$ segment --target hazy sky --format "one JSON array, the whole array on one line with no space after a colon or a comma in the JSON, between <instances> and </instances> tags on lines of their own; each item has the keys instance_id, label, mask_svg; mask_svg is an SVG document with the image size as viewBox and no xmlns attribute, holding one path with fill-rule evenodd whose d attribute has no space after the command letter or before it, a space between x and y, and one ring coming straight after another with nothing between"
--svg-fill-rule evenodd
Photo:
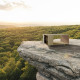
<instances>
[{"instance_id":1,"label":"hazy sky","mask_svg":"<svg viewBox=\"0 0 80 80\"><path fill-rule=\"evenodd\" d=\"M80 0L0 0L0 22L24 22L31 23L29 22L35 23L33 22L41 23L39 22L44 23L57 24L61 23L64 24L62 23L67 24L80 24Z\"/></svg>"}]
</instances>

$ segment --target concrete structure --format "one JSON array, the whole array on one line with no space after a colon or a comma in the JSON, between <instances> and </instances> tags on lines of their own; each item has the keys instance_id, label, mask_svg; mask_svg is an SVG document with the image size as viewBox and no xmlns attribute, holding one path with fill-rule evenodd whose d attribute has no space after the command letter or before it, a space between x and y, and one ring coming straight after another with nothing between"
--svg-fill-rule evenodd
<instances>
[{"instance_id":1,"label":"concrete structure","mask_svg":"<svg viewBox=\"0 0 80 80\"><path fill-rule=\"evenodd\" d=\"M80 39L70 39L70 41L69 45L63 45L53 46L49 46L45 44L41 41L26 41L22 42L18 49L18 51L21 57L28 61L29 63L30 64L34 66L35 66L38 71L37 76L36 74L36 79L39 80L80 80Z\"/></svg>"},{"instance_id":2,"label":"concrete structure","mask_svg":"<svg viewBox=\"0 0 80 80\"><path fill-rule=\"evenodd\" d=\"M48 45L56 45L69 44L69 35L65 34L43 34L43 43L46 43ZM58 36L61 38L56 40L55 39L55 38L53 37Z\"/></svg>"}]
</instances>

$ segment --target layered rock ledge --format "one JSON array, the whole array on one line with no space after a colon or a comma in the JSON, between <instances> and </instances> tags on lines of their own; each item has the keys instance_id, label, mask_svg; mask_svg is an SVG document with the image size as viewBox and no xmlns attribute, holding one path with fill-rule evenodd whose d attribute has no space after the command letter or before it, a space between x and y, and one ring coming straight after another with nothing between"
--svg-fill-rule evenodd
<instances>
[{"instance_id":1,"label":"layered rock ledge","mask_svg":"<svg viewBox=\"0 0 80 80\"><path fill-rule=\"evenodd\" d=\"M69 45L49 46L45 44L41 41L23 41L20 46L19 45L18 51L21 57L28 61L29 63L30 64L34 66L38 69L38 72L36 76L37 80L80 80L80 39L70 39L70 43Z\"/></svg>"}]
</instances>

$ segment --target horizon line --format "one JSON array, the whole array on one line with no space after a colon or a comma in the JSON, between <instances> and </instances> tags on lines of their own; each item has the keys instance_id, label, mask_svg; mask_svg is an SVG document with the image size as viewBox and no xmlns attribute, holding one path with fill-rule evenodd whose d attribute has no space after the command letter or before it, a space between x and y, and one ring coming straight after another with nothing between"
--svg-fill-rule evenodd
<instances>
[{"instance_id":1,"label":"horizon line","mask_svg":"<svg viewBox=\"0 0 80 80\"><path fill-rule=\"evenodd\" d=\"M74 22L76 23L72 22L73 23L69 22L8 22L4 21L6 22L0 21L0 25L17 25L15 26L19 25L23 26L21 25L28 26L59 26L72 25L80 25L80 22Z\"/></svg>"}]
</instances>

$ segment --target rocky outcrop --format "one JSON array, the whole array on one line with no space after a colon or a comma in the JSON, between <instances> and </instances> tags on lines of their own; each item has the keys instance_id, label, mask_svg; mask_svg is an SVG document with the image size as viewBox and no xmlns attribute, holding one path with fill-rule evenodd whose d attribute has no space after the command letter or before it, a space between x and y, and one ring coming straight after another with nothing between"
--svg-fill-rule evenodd
<instances>
[{"instance_id":1,"label":"rocky outcrop","mask_svg":"<svg viewBox=\"0 0 80 80\"><path fill-rule=\"evenodd\" d=\"M42 42L40 41L26 41L22 42L19 48L18 47L18 51L21 57L28 61L29 63L30 64L34 66L38 69L38 72L36 76L37 78L37 80L80 80L80 40L78 39L70 39L70 44L68 45L64 45L48 46Z\"/></svg>"}]
</instances>

